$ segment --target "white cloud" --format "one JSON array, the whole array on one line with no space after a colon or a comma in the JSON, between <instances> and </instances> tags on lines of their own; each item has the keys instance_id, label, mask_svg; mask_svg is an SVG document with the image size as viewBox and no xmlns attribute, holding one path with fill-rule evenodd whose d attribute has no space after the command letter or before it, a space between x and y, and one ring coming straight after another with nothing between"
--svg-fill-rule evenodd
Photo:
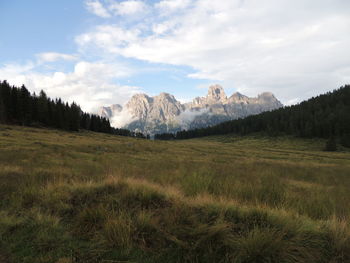
<instances>
[{"instance_id":1,"label":"white cloud","mask_svg":"<svg viewBox=\"0 0 350 263\"><path fill-rule=\"evenodd\" d=\"M60 53L52 52L47 52L45 53L41 53L37 54L37 57L41 63L46 62L54 62L58 60L62 60L73 61L78 59L77 56L73 55Z\"/></svg>"},{"instance_id":2,"label":"white cloud","mask_svg":"<svg viewBox=\"0 0 350 263\"><path fill-rule=\"evenodd\" d=\"M75 40L77 44L81 47L85 47L93 45L102 50L112 53L119 53L123 46L138 40L140 32L138 28L134 29L126 30L117 25L104 25L96 27L94 31L77 36Z\"/></svg>"},{"instance_id":3,"label":"white cloud","mask_svg":"<svg viewBox=\"0 0 350 263\"><path fill-rule=\"evenodd\" d=\"M117 2L113 2L109 7L109 9L117 15L132 15L141 13L147 10L147 6L144 2L140 1L132 0L128 0L130 1Z\"/></svg>"},{"instance_id":4,"label":"white cloud","mask_svg":"<svg viewBox=\"0 0 350 263\"><path fill-rule=\"evenodd\" d=\"M111 120L110 119L112 127L121 128L125 126L135 120L136 120L128 110L126 107L123 107L123 110L120 112L115 113Z\"/></svg>"},{"instance_id":5,"label":"white cloud","mask_svg":"<svg viewBox=\"0 0 350 263\"><path fill-rule=\"evenodd\" d=\"M100 1L96 0L89 0L85 2L86 7L88 11L98 16L105 18L107 18L111 16L107 9L106 9Z\"/></svg>"},{"instance_id":6,"label":"white cloud","mask_svg":"<svg viewBox=\"0 0 350 263\"><path fill-rule=\"evenodd\" d=\"M13 78L13 77L23 73L28 72L34 68L35 66L36 65L32 62L28 62L25 64L6 64L1 68L0 69L0 79Z\"/></svg>"},{"instance_id":7,"label":"white cloud","mask_svg":"<svg viewBox=\"0 0 350 263\"><path fill-rule=\"evenodd\" d=\"M25 66L15 65L6 65L0 69L0 79L5 79L10 83L18 86L24 84L32 92L39 93L40 90L44 90L52 98L59 97L66 101L71 102L75 101L80 105L84 111L96 112L99 107L103 105L108 105L116 103L123 103L134 94L140 91L139 87L126 86L122 86L114 83L113 79L127 76L131 74L130 70L119 64L95 63L80 61L75 64L73 72L63 72L41 73L37 71L35 65L31 63Z\"/></svg>"},{"instance_id":8,"label":"white cloud","mask_svg":"<svg viewBox=\"0 0 350 263\"><path fill-rule=\"evenodd\" d=\"M176 25L173 21L164 21L166 22L158 23L153 24L152 29L153 32L158 35L168 33L174 29Z\"/></svg>"},{"instance_id":9,"label":"white cloud","mask_svg":"<svg viewBox=\"0 0 350 263\"><path fill-rule=\"evenodd\" d=\"M160 9L160 12L164 12L164 14L167 14L172 12L177 11L180 9L183 9L189 6L191 2L190 0L164 0L155 4L156 9Z\"/></svg>"},{"instance_id":10,"label":"white cloud","mask_svg":"<svg viewBox=\"0 0 350 263\"><path fill-rule=\"evenodd\" d=\"M191 123L193 122L196 117L204 114L208 114L209 113L209 109L207 108L203 108L205 109L193 110L188 109L184 111L179 115L177 116L177 120L179 123L182 129L187 129L189 128Z\"/></svg>"},{"instance_id":11,"label":"white cloud","mask_svg":"<svg viewBox=\"0 0 350 263\"><path fill-rule=\"evenodd\" d=\"M347 70L350 54L347 50L350 45L350 2L341 0L298 0L294 1L284 0L224 0L220 1L198 0L189 4L185 1L176 0L172 1L164 0L155 5L159 10L177 9L187 4L187 8L164 17L161 11L151 13L144 21L142 30L150 34L140 34L140 23L126 26L96 27L93 31L80 36L85 41L77 41L81 47L92 46L107 52L150 62L190 66L197 72L188 77L222 81L225 88L235 88L249 95L255 95L264 91L272 91L284 102L302 99L333 89L349 81Z\"/></svg>"}]
</instances>

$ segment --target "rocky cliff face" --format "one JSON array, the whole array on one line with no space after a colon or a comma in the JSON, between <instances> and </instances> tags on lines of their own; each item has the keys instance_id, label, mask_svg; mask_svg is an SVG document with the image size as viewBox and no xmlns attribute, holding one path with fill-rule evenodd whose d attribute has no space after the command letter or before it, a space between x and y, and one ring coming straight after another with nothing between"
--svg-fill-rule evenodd
<instances>
[{"instance_id":1,"label":"rocky cliff face","mask_svg":"<svg viewBox=\"0 0 350 263\"><path fill-rule=\"evenodd\" d=\"M99 114L110 119L113 126L113 118L123 113L127 113L131 117L129 122L123 127L132 130L141 131L145 133L154 134L164 132L174 132L183 129L190 129L214 125L223 121L240 118L279 108L283 106L275 97L272 93L266 92L259 95L255 98L251 98L237 92L228 98L222 87L218 85L209 86L208 95L204 97L197 97L191 102L183 104L176 100L174 96L167 93L162 93L158 96L150 97L145 94L138 94L133 96L123 109L120 105L113 105L110 107L102 107Z\"/></svg>"},{"instance_id":2,"label":"rocky cliff face","mask_svg":"<svg viewBox=\"0 0 350 263\"><path fill-rule=\"evenodd\" d=\"M122 106L119 105L119 104L115 104L108 107L106 107L104 106L100 108L98 114L101 116L108 118L108 119L111 118L115 115L122 111Z\"/></svg>"}]
</instances>

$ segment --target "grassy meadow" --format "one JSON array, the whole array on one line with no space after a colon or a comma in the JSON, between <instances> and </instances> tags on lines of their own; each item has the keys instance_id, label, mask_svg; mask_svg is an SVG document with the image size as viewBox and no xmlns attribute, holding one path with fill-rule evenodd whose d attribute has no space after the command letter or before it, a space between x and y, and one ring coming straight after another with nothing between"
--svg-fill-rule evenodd
<instances>
[{"instance_id":1,"label":"grassy meadow","mask_svg":"<svg viewBox=\"0 0 350 263\"><path fill-rule=\"evenodd\" d=\"M0 126L0 262L47 262L62 263L85 262L211 262L350 262L350 150L342 147L336 152L323 152L325 140L307 140L289 137L270 138L259 136L222 136L180 141L154 141L87 132L71 133L62 131L13 126Z\"/></svg>"}]
</instances>

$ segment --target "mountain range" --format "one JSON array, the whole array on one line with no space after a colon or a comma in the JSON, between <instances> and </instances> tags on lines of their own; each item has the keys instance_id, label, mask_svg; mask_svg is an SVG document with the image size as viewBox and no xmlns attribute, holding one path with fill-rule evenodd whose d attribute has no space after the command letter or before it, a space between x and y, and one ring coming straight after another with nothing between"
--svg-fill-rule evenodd
<instances>
[{"instance_id":1,"label":"mountain range","mask_svg":"<svg viewBox=\"0 0 350 263\"><path fill-rule=\"evenodd\" d=\"M110 119L112 126L126 128L133 131L138 131L152 135L157 133L174 132L185 129L192 129L205 127L217 124L221 122L245 117L250 115L254 115L266 111L274 110L283 106L281 102L270 92L265 92L255 97L248 97L237 92L228 97L225 93L224 89L219 85L211 85L208 90L208 94L204 97L196 97L192 102L184 103L179 102L173 95L166 93L161 93L157 96L152 97L145 94L136 94L123 106L116 104L106 107L100 107L98 114L103 117Z\"/></svg>"}]
</instances>

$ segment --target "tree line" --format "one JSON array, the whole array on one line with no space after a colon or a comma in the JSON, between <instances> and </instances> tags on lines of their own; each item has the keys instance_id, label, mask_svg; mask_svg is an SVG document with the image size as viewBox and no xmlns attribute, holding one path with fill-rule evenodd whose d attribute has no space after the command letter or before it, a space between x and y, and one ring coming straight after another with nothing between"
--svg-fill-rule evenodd
<instances>
[{"instance_id":1,"label":"tree line","mask_svg":"<svg viewBox=\"0 0 350 263\"><path fill-rule=\"evenodd\" d=\"M48 127L70 131L78 131L81 129L118 135L145 138L147 137L139 132L135 132L125 129L118 129L111 126L109 120L103 117L96 115L83 112L79 106L75 103L68 104L67 102L63 102L60 98L54 100L48 97L44 91L40 91L39 95L31 94L23 84L21 87L12 86L5 80L0 82L0 123L7 124L12 124L28 126L41 126Z\"/></svg>"},{"instance_id":2,"label":"tree line","mask_svg":"<svg viewBox=\"0 0 350 263\"><path fill-rule=\"evenodd\" d=\"M155 134L155 139L161 139L165 140L174 139L186 139L214 135L220 135L232 133L243 135L260 132L271 136L284 135L294 135L300 137L313 138L311 137L329 138L334 137L344 145L350 147L350 85L346 85L334 91L315 97L296 105L288 106L275 110L261 113L261 114L249 116L245 118L224 122L214 126L197 129L180 131L174 134L169 133L159 134Z\"/></svg>"}]
</instances>

